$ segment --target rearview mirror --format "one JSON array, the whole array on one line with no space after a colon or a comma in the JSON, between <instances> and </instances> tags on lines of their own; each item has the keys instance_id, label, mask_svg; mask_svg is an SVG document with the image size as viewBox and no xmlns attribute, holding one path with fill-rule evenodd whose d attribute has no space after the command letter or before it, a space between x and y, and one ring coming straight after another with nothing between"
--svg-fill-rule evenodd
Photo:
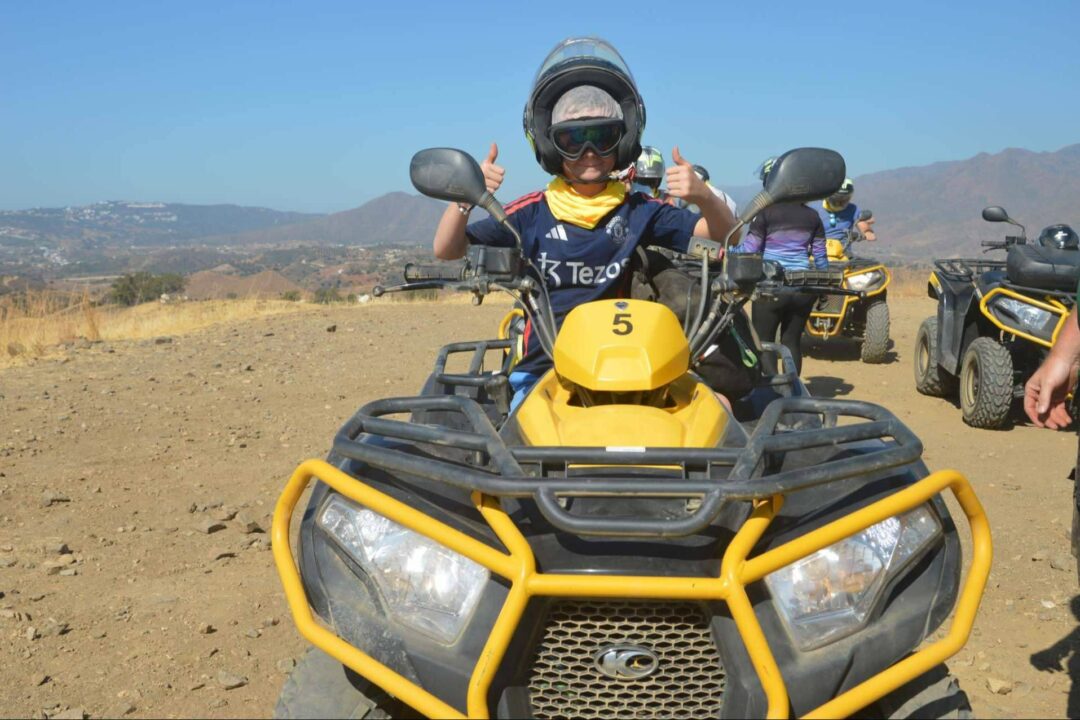
<instances>
[{"instance_id":1,"label":"rearview mirror","mask_svg":"<svg viewBox=\"0 0 1080 720\"><path fill-rule=\"evenodd\" d=\"M799 148L785 153L775 160L765 181L764 190L754 197L740 216L740 220L747 223L759 212L770 205L783 203L806 202L825 198L838 191L845 178L846 166L843 157L835 151L822 148Z\"/></svg>"},{"instance_id":2,"label":"rearview mirror","mask_svg":"<svg viewBox=\"0 0 1080 720\"><path fill-rule=\"evenodd\" d=\"M433 148L419 151L413 156L410 166L410 178L415 188L421 193L432 198L453 202L461 202L478 205L487 191L482 170L473 158L463 151L450 148Z\"/></svg>"},{"instance_id":3,"label":"rearview mirror","mask_svg":"<svg viewBox=\"0 0 1080 720\"><path fill-rule=\"evenodd\" d=\"M873 218L873 213L869 210L862 210L858 217L858 222L866 222Z\"/></svg>"},{"instance_id":4,"label":"rearview mirror","mask_svg":"<svg viewBox=\"0 0 1080 720\"><path fill-rule=\"evenodd\" d=\"M992 222L1010 222L1011 220L1004 208L997 206L990 206L982 209L982 217L985 221Z\"/></svg>"},{"instance_id":5,"label":"rearview mirror","mask_svg":"<svg viewBox=\"0 0 1080 720\"><path fill-rule=\"evenodd\" d=\"M800 148L785 153L776 160L765 182L765 189L772 198L773 203L805 202L825 198L837 191L844 181L846 169L843 157L835 151L821 148Z\"/></svg>"}]
</instances>

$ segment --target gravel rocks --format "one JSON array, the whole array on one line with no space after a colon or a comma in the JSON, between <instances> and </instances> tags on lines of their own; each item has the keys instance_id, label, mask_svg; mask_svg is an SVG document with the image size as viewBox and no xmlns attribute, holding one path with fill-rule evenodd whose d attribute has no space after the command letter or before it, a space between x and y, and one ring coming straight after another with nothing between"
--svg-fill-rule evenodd
<instances>
[{"instance_id":1,"label":"gravel rocks","mask_svg":"<svg viewBox=\"0 0 1080 720\"><path fill-rule=\"evenodd\" d=\"M222 670L217 674L216 679L219 686L226 690L236 689L247 685L248 681L246 677L235 674Z\"/></svg>"},{"instance_id":2,"label":"gravel rocks","mask_svg":"<svg viewBox=\"0 0 1080 720\"><path fill-rule=\"evenodd\" d=\"M71 502L71 498L65 495L48 490L45 490L42 495L41 500L41 507L48 507L59 504Z\"/></svg>"},{"instance_id":3,"label":"gravel rocks","mask_svg":"<svg viewBox=\"0 0 1080 720\"><path fill-rule=\"evenodd\" d=\"M197 530L205 534L211 534L226 529L226 523L212 519L206 519L196 525Z\"/></svg>"}]
</instances>

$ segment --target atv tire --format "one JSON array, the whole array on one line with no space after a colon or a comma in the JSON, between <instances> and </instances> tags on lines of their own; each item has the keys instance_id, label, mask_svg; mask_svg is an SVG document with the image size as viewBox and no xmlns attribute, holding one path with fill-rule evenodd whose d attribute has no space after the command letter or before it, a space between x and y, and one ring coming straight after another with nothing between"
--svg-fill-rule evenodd
<instances>
[{"instance_id":1,"label":"atv tire","mask_svg":"<svg viewBox=\"0 0 1080 720\"><path fill-rule=\"evenodd\" d=\"M956 393L957 378L943 369L938 362L938 321L936 317L929 317L922 322L917 333L914 356L914 370L916 390L922 394L937 397L946 397Z\"/></svg>"},{"instance_id":2,"label":"atv tire","mask_svg":"<svg viewBox=\"0 0 1080 720\"><path fill-rule=\"evenodd\" d=\"M866 363L875 364L884 362L886 358L889 344L890 322L890 314L887 302L883 300L871 303L866 309L866 313L863 339L861 347L861 360Z\"/></svg>"},{"instance_id":3,"label":"atv tire","mask_svg":"<svg viewBox=\"0 0 1080 720\"><path fill-rule=\"evenodd\" d=\"M867 717L895 720L910 718L955 719L966 719L974 717L967 694L959 688L957 680L949 674L945 665L940 665L882 698L865 710Z\"/></svg>"},{"instance_id":4,"label":"atv tire","mask_svg":"<svg viewBox=\"0 0 1080 720\"><path fill-rule=\"evenodd\" d=\"M972 341L962 357L960 379L960 401L964 421L972 427L987 429L1001 429L1007 424L1013 400L1013 363L1009 350L991 337L979 337Z\"/></svg>"},{"instance_id":5,"label":"atv tire","mask_svg":"<svg viewBox=\"0 0 1080 720\"><path fill-rule=\"evenodd\" d=\"M312 648L302 657L285 682L272 717L284 719L317 718L349 718L355 720L381 720L400 715L400 705L375 686L349 672L341 663L320 650Z\"/></svg>"}]
</instances>

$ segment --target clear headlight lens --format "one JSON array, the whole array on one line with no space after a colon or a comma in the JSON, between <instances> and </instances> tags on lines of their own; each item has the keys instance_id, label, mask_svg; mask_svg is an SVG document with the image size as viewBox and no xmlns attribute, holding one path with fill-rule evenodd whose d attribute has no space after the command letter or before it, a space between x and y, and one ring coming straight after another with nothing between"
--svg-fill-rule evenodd
<instances>
[{"instance_id":1,"label":"clear headlight lens","mask_svg":"<svg viewBox=\"0 0 1080 720\"><path fill-rule=\"evenodd\" d=\"M323 506L318 523L374 580L382 594L388 611L395 619L445 644L453 644L474 610L489 575L487 569L465 557L368 509L356 505L336 494Z\"/></svg>"},{"instance_id":2,"label":"clear headlight lens","mask_svg":"<svg viewBox=\"0 0 1080 720\"><path fill-rule=\"evenodd\" d=\"M1050 320L1052 314L1048 311L1009 297L999 296L990 302L1018 318L1021 322L1030 327L1041 328Z\"/></svg>"},{"instance_id":3,"label":"clear headlight lens","mask_svg":"<svg viewBox=\"0 0 1080 720\"><path fill-rule=\"evenodd\" d=\"M941 533L941 524L934 512L924 505L904 514L887 519L767 576L765 582L799 649L804 651L817 648L851 634L863 626L874 607L887 580L903 569L906 563Z\"/></svg>"},{"instance_id":4,"label":"clear headlight lens","mask_svg":"<svg viewBox=\"0 0 1080 720\"><path fill-rule=\"evenodd\" d=\"M882 272L876 270L872 270L867 272L852 275L844 279L848 289L856 291L863 291L874 285L878 284L883 278Z\"/></svg>"}]
</instances>

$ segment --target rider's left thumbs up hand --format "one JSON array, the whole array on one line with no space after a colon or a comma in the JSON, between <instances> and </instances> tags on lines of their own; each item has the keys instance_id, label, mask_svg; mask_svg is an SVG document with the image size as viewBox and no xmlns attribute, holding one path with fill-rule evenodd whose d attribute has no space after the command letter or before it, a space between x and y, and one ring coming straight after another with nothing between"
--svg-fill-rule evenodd
<instances>
[{"instance_id":1,"label":"rider's left thumbs up hand","mask_svg":"<svg viewBox=\"0 0 1080 720\"><path fill-rule=\"evenodd\" d=\"M675 164L666 170L667 190L668 194L674 197L681 198L689 202L700 204L700 200L709 197L710 192L704 182L695 173L690 162L681 155L678 146L674 146L672 153L672 158Z\"/></svg>"}]
</instances>

